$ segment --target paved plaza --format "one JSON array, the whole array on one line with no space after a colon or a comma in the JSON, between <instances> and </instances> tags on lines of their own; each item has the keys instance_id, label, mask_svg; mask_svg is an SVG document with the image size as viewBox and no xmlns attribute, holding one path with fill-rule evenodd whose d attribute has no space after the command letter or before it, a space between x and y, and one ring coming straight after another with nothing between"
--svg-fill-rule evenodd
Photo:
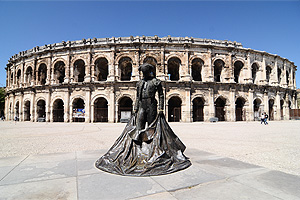
<instances>
[{"instance_id":1,"label":"paved plaza","mask_svg":"<svg viewBox=\"0 0 300 200\"><path fill-rule=\"evenodd\" d=\"M94 167L94 162L107 151L121 133L125 124L98 123L94 124L78 123L56 123L0 122L0 199L119 199L256 199L300 199L300 121L275 121L266 126L256 122L183 123L170 123L171 127L187 147L185 155L191 158L192 166L185 170L169 175L138 178L113 175L99 170Z\"/></svg>"}]
</instances>

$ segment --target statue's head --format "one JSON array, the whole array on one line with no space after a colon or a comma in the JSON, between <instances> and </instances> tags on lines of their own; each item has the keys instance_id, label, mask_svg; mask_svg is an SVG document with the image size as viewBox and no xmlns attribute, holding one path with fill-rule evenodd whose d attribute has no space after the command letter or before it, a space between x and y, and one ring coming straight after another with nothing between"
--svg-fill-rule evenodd
<instances>
[{"instance_id":1,"label":"statue's head","mask_svg":"<svg viewBox=\"0 0 300 200\"><path fill-rule=\"evenodd\" d=\"M151 73L154 69L154 66L148 63L147 63L140 65L138 69L143 72L144 77L151 77Z\"/></svg>"}]
</instances>

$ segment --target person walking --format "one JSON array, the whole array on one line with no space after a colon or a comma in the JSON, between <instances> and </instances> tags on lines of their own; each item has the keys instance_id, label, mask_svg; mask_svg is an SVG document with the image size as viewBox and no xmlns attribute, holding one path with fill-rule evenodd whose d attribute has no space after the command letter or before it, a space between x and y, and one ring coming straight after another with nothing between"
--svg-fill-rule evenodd
<instances>
[{"instance_id":1,"label":"person walking","mask_svg":"<svg viewBox=\"0 0 300 200\"><path fill-rule=\"evenodd\" d=\"M265 123L265 115L264 111L261 115L261 124L264 123Z\"/></svg>"},{"instance_id":2,"label":"person walking","mask_svg":"<svg viewBox=\"0 0 300 200\"><path fill-rule=\"evenodd\" d=\"M264 113L264 124L267 125L269 123L267 122L268 116L266 112L264 112Z\"/></svg>"}]
</instances>

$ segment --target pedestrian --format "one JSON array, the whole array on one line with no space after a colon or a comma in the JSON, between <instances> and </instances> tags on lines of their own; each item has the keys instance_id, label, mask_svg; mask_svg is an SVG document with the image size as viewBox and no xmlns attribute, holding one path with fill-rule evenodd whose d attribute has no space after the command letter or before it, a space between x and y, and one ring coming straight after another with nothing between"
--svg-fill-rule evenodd
<instances>
[{"instance_id":1,"label":"pedestrian","mask_svg":"<svg viewBox=\"0 0 300 200\"><path fill-rule=\"evenodd\" d=\"M264 124L267 125L269 123L267 122L268 116L266 112L264 112L264 117L265 115L264 120Z\"/></svg>"},{"instance_id":2,"label":"pedestrian","mask_svg":"<svg viewBox=\"0 0 300 200\"><path fill-rule=\"evenodd\" d=\"M265 115L264 111L261 115L261 124L264 123L265 123Z\"/></svg>"}]
</instances>

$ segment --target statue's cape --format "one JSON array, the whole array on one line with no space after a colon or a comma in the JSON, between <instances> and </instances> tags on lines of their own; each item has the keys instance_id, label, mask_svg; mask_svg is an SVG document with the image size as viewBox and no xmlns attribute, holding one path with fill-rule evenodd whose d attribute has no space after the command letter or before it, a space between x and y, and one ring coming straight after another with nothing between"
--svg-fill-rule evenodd
<instances>
[{"instance_id":1,"label":"statue's cape","mask_svg":"<svg viewBox=\"0 0 300 200\"><path fill-rule=\"evenodd\" d=\"M170 173L184 169L190 166L192 164L189 160L183 153L186 147L174 133L168 124L163 114L162 113L157 115L156 119L145 130L139 131L136 128L135 119L135 115L133 115L120 136L106 154L95 162L96 167L104 171L120 175L137 176L144 176L161 175Z\"/></svg>"}]
</instances>

